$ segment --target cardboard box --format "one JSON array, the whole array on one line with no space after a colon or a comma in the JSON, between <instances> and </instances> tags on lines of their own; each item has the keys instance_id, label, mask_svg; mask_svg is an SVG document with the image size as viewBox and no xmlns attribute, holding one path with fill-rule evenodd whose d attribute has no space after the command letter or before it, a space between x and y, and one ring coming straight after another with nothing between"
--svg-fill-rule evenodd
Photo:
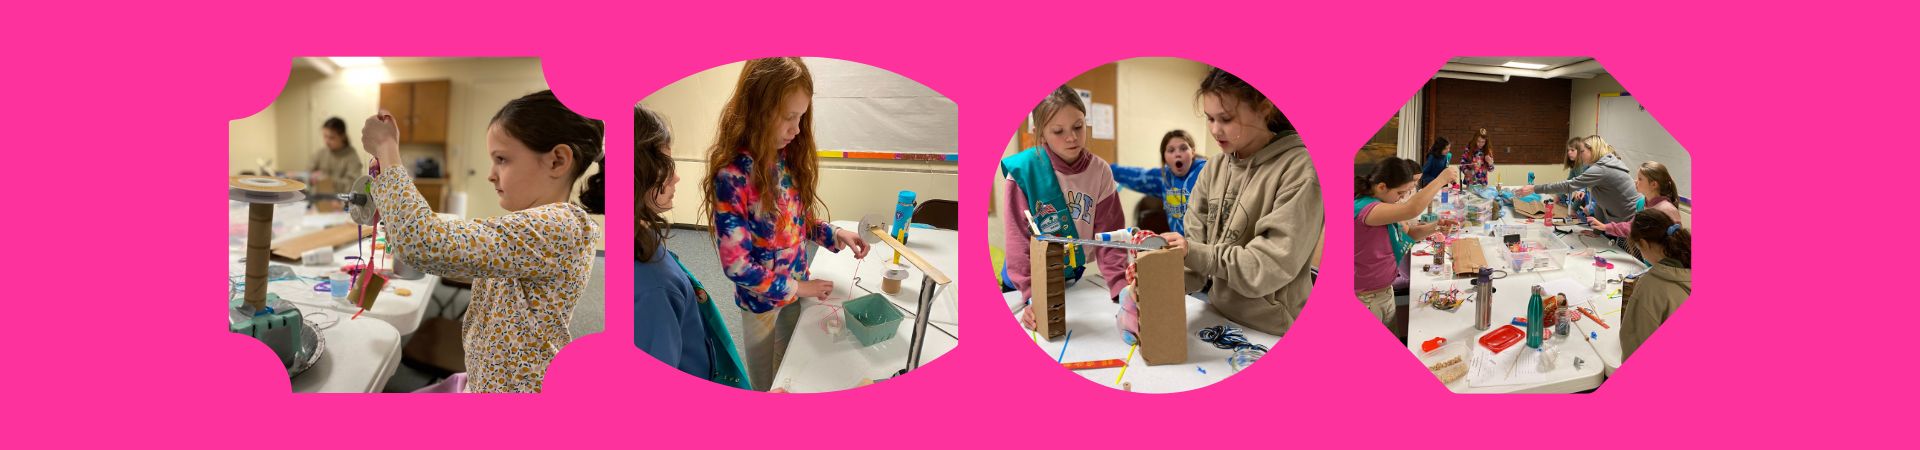
<instances>
[{"instance_id":1,"label":"cardboard box","mask_svg":"<svg viewBox=\"0 0 1920 450\"><path fill-rule=\"evenodd\" d=\"M1180 364L1187 361L1188 341L1184 277L1184 247L1138 252L1135 261L1135 283L1131 288L1138 297L1139 319L1139 352L1148 365Z\"/></svg>"}]
</instances>

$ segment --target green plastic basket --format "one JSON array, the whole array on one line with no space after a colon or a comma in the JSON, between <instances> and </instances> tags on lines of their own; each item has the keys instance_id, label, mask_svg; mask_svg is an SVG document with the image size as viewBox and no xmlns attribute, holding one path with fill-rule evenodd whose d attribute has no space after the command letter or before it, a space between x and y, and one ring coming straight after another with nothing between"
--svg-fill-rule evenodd
<instances>
[{"instance_id":1,"label":"green plastic basket","mask_svg":"<svg viewBox=\"0 0 1920 450\"><path fill-rule=\"evenodd\" d=\"M905 317L886 298L878 294L870 294L844 303L843 311L847 328L851 330L863 347L870 346L893 338L898 330L898 323Z\"/></svg>"}]
</instances>

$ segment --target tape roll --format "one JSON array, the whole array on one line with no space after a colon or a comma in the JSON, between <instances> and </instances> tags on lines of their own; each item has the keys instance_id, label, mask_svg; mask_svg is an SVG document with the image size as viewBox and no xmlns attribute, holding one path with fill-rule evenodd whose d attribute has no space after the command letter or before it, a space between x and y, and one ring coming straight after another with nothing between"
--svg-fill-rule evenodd
<instances>
[{"instance_id":1,"label":"tape roll","mask_svg":"<svg viewBox=\"0 0 1920 450\"><path fill-rule=\"evenodd\" d=\"M235 201L258 204L276 204L297 201L305 198L304 190L307 185L299 181L282 178L258 176L232 176L229 181L229 199Z\"/></svg>"},{"instance_id":2,"label":"tape roll","mask_svg":"<svg viewBox=\"0 0 1920 450\"><path fill-rule=\"evenodd\" d=\"M307 184L298 181L289 179L272 177L243 175L230 177L230 188L254 192L289 192L305 190Z\"/></svg>"}]
</instances>

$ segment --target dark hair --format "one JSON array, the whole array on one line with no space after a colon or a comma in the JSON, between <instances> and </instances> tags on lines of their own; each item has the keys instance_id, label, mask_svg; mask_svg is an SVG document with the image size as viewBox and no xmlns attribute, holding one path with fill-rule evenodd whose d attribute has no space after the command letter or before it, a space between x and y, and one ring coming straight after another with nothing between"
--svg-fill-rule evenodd
<instances>
[{"instance_id":1,"label":"dark hair","mask_svg":"<svg viewBox=\"0 0 1920 450\"><path fill-rule=\"evenodd\" d=\"M344 120L336 116L337 117L330 117L323 122L322 128L333 131L341 136L344 144L345 148L352 148L352 141L347 132L346 124Z\"/></svg>"},{"instance_id":2,"label":"dark hair","mask_svg":"<svg viewBox=\"0 0 1920 450\"><path fill-rule=\"evenodd\" d=\"M1672 217L1663 212L1652 209L1646 209L1635 214L1631 220L1629 241L1641 241L1659 247L1666 257L1679 261L1684 268L1691 268L1691 242L1690 231L1685 226L1677 224Z\"/></svg>"},{"instance_id":3,"label":"dark hair","mask_svg":"<svg viewBox=\"0 0 1920 450\"><path fill-rule=\"evenodd\" d=\"M635 153L634 190L639 194L638 203L635 208L636 222L635 256L637 261L648 263L668 237L670 223L662 216L648 207L652 201L651 195L653 190L667 183L673 176L675 169L673 157L659 150L671 144L672 135L663 116L643 106L636 105L634 112L635 116Z\"/></svg>"},{"instance_id":4,"label":"dark hair","mask_svg":"<svg viewBox=\"0 0 1920 450\"><path fill-rule=\"evenodd\" d=\"M1183 130L1177 129L1166 132L1160 141L1159 152L1161 156L1160 164L1162 168L1163 181L1165 181L1169 187L1174 185L1172 178L1173 177L1172 168L1166 162L1165 157L1168 146L1172 140L1177 138L1182 140L1187 143L1190 151L1192 151L1195 142L1188 133Z\"/></svg>"},{"instance_id":5,"label":"dark hair","mask_svg":"<svg viewBox=\"0 0 1920 450\"><path fill-rule=\"evenodd\" d=\"M1396 157L1389 157L1376 163L1370 175L1362 177L1356 175L1355 199L1372 196L1372 186L1376 184L1384 184L1390 188L1417 181L1420 174L1419 165L1413 161Z\"/></svg>"},{"instance_id":6,"label":"dark hair","mask_svg":"<svg viewBox=\"0 0 1920 450\"><path fill-rule=\"evenodd\" d=\"M489 123L498 124L506 134L524 144L535 153L544 154L551 152L557 145L568 145L572 150L574 163L570 173L572 181L580 178L592 164L600 163L603 157L604 123L600 120L588 118L571 111L548 89L511 100L501 108ZM591 214L605 214L605 171L603 166L602 170L589 177L587 185L580 194L580 203Z\"/></svg>"},{"instance_id":7,"label":"dark hair","mask_svg":"<svg viewBox=\"0 0 1920 450\"><path fill-rule=\"evenodd\" d=\"M1442 156L1445 150L1451 143L1446 137L1436 137L1432 144L1425 154L1425 157L1430 159L1437 156Z\"/></svg>"},{"instance_id":8,"label":"dark hair","mask_svg":"<svg viewBox=\"0 0 1920 450\"><path fill-rule=\"evenodd\" d=\"M1571 149L1580 148L1585 146L1584 137L1573 137L1568 141L1567 148ZM1570 170L1575 168L1578 166L1578 162L1571 157L1565 157L1563 163L1563 167Z\"/></svg>"},{"instance_id":9,"label":"dark hair","mask_svg":"<svg viewBox=\"0 0 1920 450\"><path fill-rule=\"evenodd\" d=\"M1196 93L1196 101L1208 94L1220 95L1223 99L1232 98L1240 101L1253 103L1253 109L1257 112L1263 112L1267 114L1266 126L1269 131L1275 133L1277 138L1297 133L1294 127L1286 117L1268 97L1255 87L1229 72L1216 67L1211 69L1207 76L1203 79Z\"/></svg>"}]
</instances>

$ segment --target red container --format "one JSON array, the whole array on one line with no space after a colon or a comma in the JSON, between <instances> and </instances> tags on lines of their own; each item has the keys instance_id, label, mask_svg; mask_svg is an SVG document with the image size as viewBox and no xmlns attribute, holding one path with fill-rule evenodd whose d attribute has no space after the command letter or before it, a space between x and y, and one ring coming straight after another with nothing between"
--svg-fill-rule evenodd
<instances>
[{"instance_id":1,"label":"red container","mask_svg":"<svg viewBox=\"0 0 1920 450\"><path fill-rule=\"evenodd\" d=\"M1510 324L1496 329L1480 337L1477 341L1483 346L1496 354L1522 341L1525 337L1526 332Z\"/></svg>"}]
</instances>

